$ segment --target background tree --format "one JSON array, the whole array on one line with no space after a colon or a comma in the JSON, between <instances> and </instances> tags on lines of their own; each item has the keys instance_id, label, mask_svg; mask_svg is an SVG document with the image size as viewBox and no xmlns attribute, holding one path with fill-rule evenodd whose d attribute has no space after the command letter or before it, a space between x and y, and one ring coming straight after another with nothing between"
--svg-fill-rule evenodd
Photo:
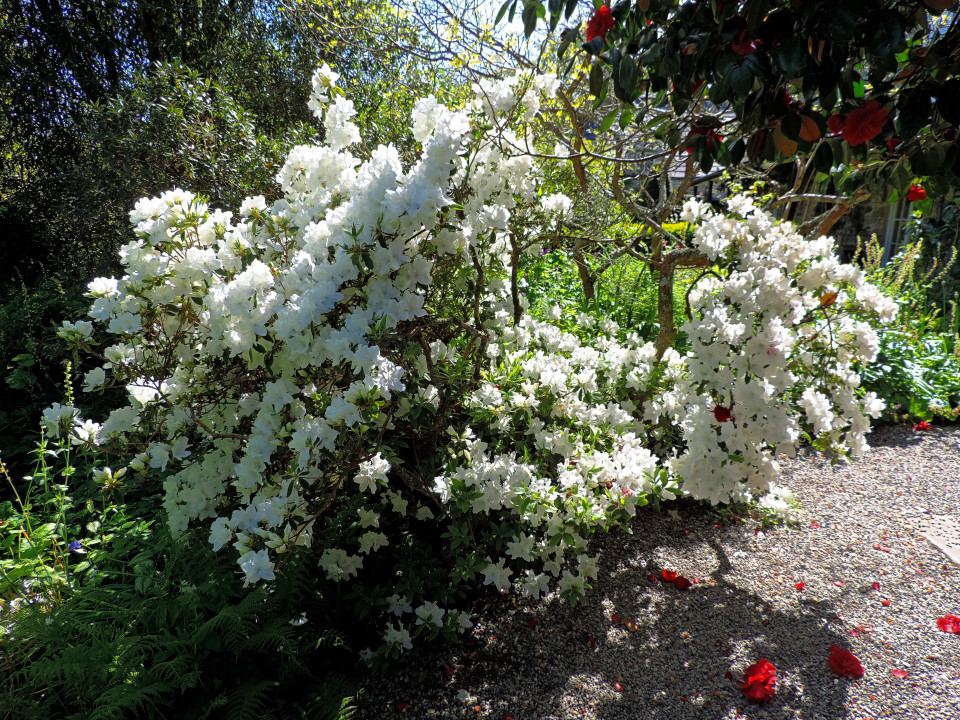
<instances>
[{"instance_id":1,"label":"background tree","mask_svg":"<svg viewBox=\"0 0 960 720\"><path fill-rule=\"evenodd\" d=\"M838 206L824 219L835 220L854 203L873 195L883 200L901 196L921 178L929 196L943 195L960 182L954 168L958 153L954 140L960 117L960 81L955 76L960 63L960 29L950 1L856 0L793 2L774 0L683 2L672 0L624 0L611 7L553 0L506 1L499 16L522 16L528 37L542 18L554 30L560 27L558 52L567 73L588 61L590 93L600 105L609 97L618 101L620 126L656 126L657 137L672 149L689 150L694 164L704 173L716 166L765 169L786 163L791 167L777 177L791 189L781 202L826 201Z\"/></svg>"}]
</instances>

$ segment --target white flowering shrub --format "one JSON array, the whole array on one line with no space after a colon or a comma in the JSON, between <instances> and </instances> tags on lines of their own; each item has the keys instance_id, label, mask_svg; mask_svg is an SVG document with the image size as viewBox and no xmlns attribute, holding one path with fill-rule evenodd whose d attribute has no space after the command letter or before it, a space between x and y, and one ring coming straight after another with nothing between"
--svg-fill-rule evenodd
<instances>
[{"instance_id":1,"label":"white flowering shrub","mask_svg":"<svg viewBox=\"0 0 960 720\"><path fill-rule=\"evenodd\" d=\"M129 455L131 470L162 479L164 509L173 532L203 531L215 550L235 551L246 583L274 580L288 551L314 552L320 582L349 586L347 597L375 640L362 654L368 660L397 655L418 639L471 626L462 602L467 589L484 584L537 597L553 589L575 601L596 576L596 559L585 553L588 534L621 523L650 500L686 494L716 502L764 492L776 476L775 453L792 449L805 432L839 452L861 453L876 398L857 396L856 363L876 352L876 338L864 320L893 312L856 269L836 263L829 239L808 242L742 200L724 217L688 204L698 246L714 264L691 296L690 355L664 354L608 321L582 315L583 340L559 329L554 319L515 314L510 284L510 234L522 220L527 238L571 208L569 199L555 195L538 200L536 164L521 151L525 123L557 88L551 76L485 83L471 107L455 112L429 98L417 103L411 123L423 151L417 164L404 169L395 148L380 146L364 160L349 152L360 136L332 71L318 70L310 103L327 130L324 145L294 147L278 177L285 197L268 207L261 197L245 200L237 215L211 208L189 192L176 190L138 202L130 217L137 237L121 250L126 276L92 281L90 320L65 324L61 335L89 349L95 322L117 337L85 380L85 390L124 385L130 400L98 425L66 405L47 410L48 431Z\"/></svg>"}]
</instances>

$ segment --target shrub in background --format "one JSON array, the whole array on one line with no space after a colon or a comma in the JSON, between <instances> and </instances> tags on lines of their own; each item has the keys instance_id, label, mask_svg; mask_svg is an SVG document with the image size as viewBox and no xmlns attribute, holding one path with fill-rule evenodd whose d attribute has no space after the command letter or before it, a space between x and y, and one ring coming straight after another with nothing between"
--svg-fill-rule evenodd
<instances>
[{"instance_id":1,"label":"shrub in background","mask_svg":"<svg viewBox=\"0 0 960 720\"><path fill-rule=\"evenodd\" d=\"M163 478L165 513L174 537L201 531L216 550L234 556L247 584L276 580L285 564L309 557L326 581L344 586L369 645L358 651L369 662L395 657L419 639L450 636L471 625L464 601L479 581L505 591L515 583L530 597L554 589L574 601L588 589L597 561L585 554L587 535L628 520L637 505L683 493L717 502L766 492L778 474L773 453L791 450L805 432L823 449L860 453L876 398L857 398L853 363L876 352L876 335L860 318L889 319L895 309L855 268L837 264L830 239L807 242L741 198L725 217L692 200L684 209L693 248L712 264L690 295L691 316L684 328L694 352L686 358L626 333L608 319L578 318L589 334L582 340L556 326L561 309L541 319L525 311L515 274L517 228L533 246L572 205L560 194L538 198L534 160L519 151L518 133L558 86L551 75L482 82L467 110L453 112L427 97L413 111L413 137L423 145L419 161L404 169L395 148L380 146L364 161L347 151L360 139L351 104L335 86L336 75L326 67L315 76L311 106L326 126L324 145L294 147L279 175L284 197L268 205L263 197L246 199L237 218L182 190L139 201L131 215L137 237L120 250L126 276L92 281L90 317L118 340L101 351L91 345L92 322L65 323L61 334L104 361L85 375L85 388L126 387L130 401L96 424L68 404L49 407L43 421L50 432L136 455L129 471ZM790 399L799 382L805 388L796 404Z\"/></svg>"}]
</instances>

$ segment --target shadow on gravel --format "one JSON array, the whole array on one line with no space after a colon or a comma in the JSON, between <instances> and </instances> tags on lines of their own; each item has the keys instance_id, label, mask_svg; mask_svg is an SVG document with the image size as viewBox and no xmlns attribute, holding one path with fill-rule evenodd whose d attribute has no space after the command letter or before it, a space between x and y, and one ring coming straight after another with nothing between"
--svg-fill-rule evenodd
<instances>
[{"instance_id":1,"label":"shadow on gravel","mask_svg":"<svg viewBox=\"0 0 960 720\"><path fill-rule=\"evenodd\" d=\"M516 720L652 718L664 719L791 718L838 720L845 717L846 679L837 683L826 662L831 644L847 645L830 602L808 603L790 613L777 612L760 597L727 581L731 566L728 554L750 538L742 526L715 528L716 519L695 503L677 503L683 514L682 525L649 508L637 513L634 536L619 532L596 538L590 550L601 553L598 581L584 604L574 608L559 602L525 606L491 594L480 612L484 619L470 642L425 654L397 674L368 680L380 689L371 692L361 709L361 718L502 718L507 714ZM702 582L685 591L647 577L662 570L650 561L661 549L683 555L713 553L716 566L711 583ZM761 706L748 700L738 688L744 667L765 657L777 667L776 695ZM608 599L622 622L614 624L602 600ZM636 566L614 565L616 558L633 558ZM477 700L456 700L461 688ZM401 713L393 706L397 699L408 703Z\"/></svg>"}]
</instances>

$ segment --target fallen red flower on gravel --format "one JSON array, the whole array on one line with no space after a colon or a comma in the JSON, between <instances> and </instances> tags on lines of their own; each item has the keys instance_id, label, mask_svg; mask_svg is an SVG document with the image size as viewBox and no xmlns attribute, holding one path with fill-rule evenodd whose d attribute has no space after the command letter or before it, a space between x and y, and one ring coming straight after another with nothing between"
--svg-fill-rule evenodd
<instances>
[{"instance_id":1,"label":"fallen red flower on gravel","mask_svg":"<svg viewBox=\"0 0 960 720\"><path fill-rule=\"evenodd\" d=\"M900 679L906 679L909 674L906 670L900 669L892 669L891 674Z\"/></svg>"},{"instance_id":2,"label":"fallen red flower on gravel","mask_svg":"<svg viewBox=\"0 0 960 720\"><path fill-rule=\"evenodd\" d=\"M927 421L922 421L918 423L913 426L914 431L927 431L931 429L931 424Z\"/></svg>"},{"instance_id":3,"label":"fallen red flower on gravel","mask_svg":"<svg viewBox=\"0 0 960 720\"><path fill-rule=\"evenodd\" d=\"M803 582L799 582L795 583L795 586L798 591L803 589L805 587L805 583Z\"/></svg>"},{"instance_id":4,"label":"fallen red flower on gravel","mask_svg":"<svg viewBox=\"0 0 960 720\"><path fill-rule=\"evenodd\" d=\"M774 688L776 681L776 668L768 659L762 659L755 664L748 667L744 674L744 681L740 683L741 690L746 697L755 702L762 702L771 699L775 692Z\"/></svg>"},{"instance_id":5,"label":"fallen red flower on gravel","mask_svg":"<svg viewBox=\"0 0 960 720\"><path fill-rule=\"evenodd\" d=\"M662 570L662 576L663 580L671 583L675 581L677 577L677 572L670 570Z\"/></svg>"},{"instance_id":6,"label":"fallen red flower on gravel","mask_svg":"<svg viewBox=\"0 0 960 720\"><path fill-rule=\"evenodd\" d=\"M818 529L822 526L816 521L812 521L809 527L812 529Z\"/></svg>"},{"instance_id":7,"label":"fallen red flower on gravel","mask_svg":"<svg viewBox=\"0 0 960 720\"><path fill-rule=\"evenodd\" d=\"M884 607L888 607L890 605L890 601L888 600L882 600L882 604Z\"/></svg>"},{"instance_id":8,"label":"fallen red flower on gravel","mask_svg":"<svg viewBox=\"0 0 960 720\"><path fill-rule=\"evenodd\" d=\"M838 674L845 677L856 678L861 678L864 674L864 669L858 658L849 651L835 644L831 645L831 654L828 661L829 666Z\"/></svg>"},{"instance_id":9,"label":"fallen red flower on gravel","mask_svg":"<svg viewBox=\"0 0 960 720\"><path fill-rule=\"evenodd\" d=\"M658 580L657 576L653 573L649 573L648 576L648 580L652 582L654 582Z\"/></svg>"},{"instance_id":10,"label":"fallen red flower on gravel","mask_svg":"<svg viewBox=\"0 0 960 720\"><path fill-rule=\"evenodd\" d=\"M618 623L620 622L620 618L618 615L614 614L611 617L611 621L614 623Z\"/></svg>"},{"instance_id":11,"label":"fallen red flower on gravel","mask_svg":"<svg viewBox=\"0 0 960 720\"><path fill-rule=\"evenodd\" d=\"M875 549L886 552L891 552L891 548L878 543L875 544Z\"/></svg>"},{"instance_id":12,"label":"fallen red flower on gravel","mask_svg":"<svg viewBox=\"0 0 960 720\"><path fill-rule=\"evenodd\" d=\"M938 619L937 624L941 631L948 633L960 634L960 617L948 614Z\"/></svg>"},{"instance_id":13,"label":"fallen red flower on gravel","mask_svg":"<svg viewBox=\"0 0 960 720\"><path fill-rule=\"evenodd\" d=\"M685 590L692 586L692 584L690 580L683 576L679 576L674 579L673 583L679 590Z\"/></svg>"}]
</instances>

